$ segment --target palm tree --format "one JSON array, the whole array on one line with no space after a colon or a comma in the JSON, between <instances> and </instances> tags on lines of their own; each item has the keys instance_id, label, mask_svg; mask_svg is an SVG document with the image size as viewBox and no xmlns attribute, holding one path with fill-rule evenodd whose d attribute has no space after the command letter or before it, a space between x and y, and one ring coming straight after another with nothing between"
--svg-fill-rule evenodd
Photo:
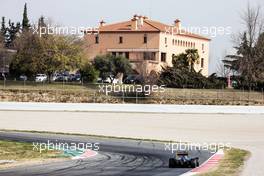
<instances>
[{"instance_id":1,"label":"palm tree","mask_svg":"<svg viewBox=\"0 0 264 176\"><path fill-rule=\"evenodd\" d=\"M189 63L189 70L190 72L194 69L194 65L198 60L199 62L199 57L200 57L198 53L198 50L196 49L188 49L185 51L186 53L187 62Z\"/></svg>"}]
</instances>

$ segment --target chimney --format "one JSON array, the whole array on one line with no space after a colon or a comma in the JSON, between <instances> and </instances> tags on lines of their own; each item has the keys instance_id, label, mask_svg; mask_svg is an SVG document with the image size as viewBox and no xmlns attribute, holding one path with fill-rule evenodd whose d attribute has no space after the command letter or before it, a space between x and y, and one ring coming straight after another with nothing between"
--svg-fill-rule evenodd
<instances>
[{"instance_id":1,"label":"chimney","mask_svg":"<svg viewBox=\"0 0 264 176\"><path fill-rule=\"evenodd\" d=\"M177 18L174 22L174 26L178 29L180 30L181 28L181 21L178 19Z\"/></svg>"},{"instance_id":2,"label":"chimney","mask_svg":"<svg viewBox=\"0 0 264 176\"><path fill-rule=\"evenodd\" d=\"M138 15L135 14L132 19L131 22L132 20L132 26L131 26L133 30L138 30L138 23L139 19Z\"/></svg>"},{"instance_id":3,"label":"chimney","mask_svg":"<svg viewBox=\"0 0 264 176\"><path fill-rule=\"evenodd\" d=\"M149 18L146 16L143 17L144 20L148 20Z\"/></svg>"},{"instance_id":4,"label":"chimney","mask_svg":"<svg viewBox=\"0 0 264 176\"><path fill-rule=\"evenodd\" d=\"M103 20L101 21L100 22L100 27L102 27L107 23Z\"/></svg>"},{"instance_id":5,"label":"chimney","mask_svg":"<svg viewBox=\"0 0 264 176\"><path fill-rule=\"evenodd\" d=\"M139 28L143 26L144 24L144 17L143 16L139 16L138 19L138 26Z\"/></svg>"}]
</instances>

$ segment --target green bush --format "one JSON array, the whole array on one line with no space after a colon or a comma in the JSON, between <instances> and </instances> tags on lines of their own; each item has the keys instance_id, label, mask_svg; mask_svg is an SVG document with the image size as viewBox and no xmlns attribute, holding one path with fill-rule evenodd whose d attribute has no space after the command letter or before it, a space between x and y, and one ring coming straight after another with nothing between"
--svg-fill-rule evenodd
<instances>
[{"instance_id":1,"label":"green bush","mask_svg":"<svg viewBox=\"0 0 264 176\"><path fill-rule=\"evenodd\" d=\"M175 88L198 88L225 88L226 86L226 82L217 78L216 74L213 74L207 78L200 73L202 72L197 72L192 68L190 68L190 66L187 60L187 55L183 53L175 57L173 61L173 67L167 67L163 68L158 81L160 85L164 85L168 87Z\"/></svg>"},{"instance_id":2,"label":"green bush","mask_svg":"<svg viewBox=\"0 0 264 176\"><path fill-rule=\"evenodd\" d=\"M99 75L99 71L96 70L93 65L89 62L85 63L84 63L80 70L80 73L83 81L86 82L92 83L97 81L97 79Z\"/></svg>"}]
</instances>

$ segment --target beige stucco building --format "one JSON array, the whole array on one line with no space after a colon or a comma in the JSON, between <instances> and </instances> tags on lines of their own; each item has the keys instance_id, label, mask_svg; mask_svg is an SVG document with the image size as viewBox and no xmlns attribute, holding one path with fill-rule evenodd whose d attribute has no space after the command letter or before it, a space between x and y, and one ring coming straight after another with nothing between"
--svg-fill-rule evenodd
<instances>
[{"instance_id":1,"label":"beige stucco building","mask_svg":"<svg viewBox=\"0 0 264 176\"><path fill-rule=\"evenodd\" d=\"M210 39L199 35L187 32L182 29L180 20L175 20L174 25L168 25L155 21L151 20L146 17L135 15L131 20L113 24L106 24L102 21L97 30L87 31L85 35L86 47L86 51L88 58L92 60L96 56L105 54L122 55L128 58L132 64L135 71L136 72L143 75L148 75L154 72L160 72L162 67L160 66L171 66L173 56L185 52L186 49L193 48L198 49L200 60L195 64L195 68L197 71L202 70L202 75L208 76L209 54L209 45Z\"/></svg>"}]
</instances>

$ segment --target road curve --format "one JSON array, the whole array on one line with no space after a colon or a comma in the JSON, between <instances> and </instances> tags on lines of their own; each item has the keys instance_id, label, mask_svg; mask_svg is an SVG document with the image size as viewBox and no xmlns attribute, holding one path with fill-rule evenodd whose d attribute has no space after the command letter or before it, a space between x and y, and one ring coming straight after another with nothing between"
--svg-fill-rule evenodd
<instances>
[{"instance_id":1,"label":"road curve","mask_svg":"<svg viewBox=\"0 0 264 176\"><path fill-rule=\"evenodd\" d=\"M0 131L0 140L4 139L16 141L35 142L44 142L51 141L71 143L76 143L85 142L94 143L96 142L100 144L100 149L97 156L91 158L85 159L69 160L52 163L22 167L17 167L0 171L0 176L46 176L62 176L66 175L73 176L87 175L96 176L114 176L118 175L134 176L138 176L142 175L147 176L170 176L180 175L190 170L191 169L168 169L168 159L172 154L164 149L164 144L159 142L151 142L130 140L88 137L88 136L65 135L43 134L38 133L12 132ZM189 154L200 157L200 162L203 162L211 156L211 153L204 151L193 151Z\"/></svg>"}]
</instances>

